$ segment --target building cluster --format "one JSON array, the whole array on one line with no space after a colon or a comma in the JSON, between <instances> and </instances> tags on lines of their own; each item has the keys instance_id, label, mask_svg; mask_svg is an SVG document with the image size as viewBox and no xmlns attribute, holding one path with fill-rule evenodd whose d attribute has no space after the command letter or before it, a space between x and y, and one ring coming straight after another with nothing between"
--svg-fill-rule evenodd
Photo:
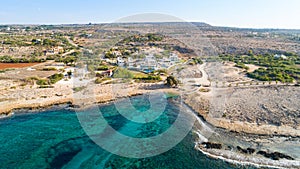
<instances>
[{"instance_id":1,"label":"building cluster","mask_svg":"<svg viewBox=\"0 0 300 169\"><path fill-rule=\"evenodd\" d=\"M166 69L180 62L179 56L173 53L168 57L164 57L160 59L156 58L155 56L151 54L146 56L145 58L139 59L134 59L131 57L126 58L118 57L117 60L117 65L121 67L125 67L129 69L134 70L142 71L146 73L150 73L156 70L161 69Z\"/></svg>"},{"instance_id":2,"label":"building cluster","mask_svg":"<svg viewBox=\"0 0 300 169\"><path fill-rule=\"evenodd\" d=\"M54 48L44 50L43 52L44 56L52 55L57 54L64 52L64 48L59 46L55 47L52 47Z\"/></svg>"}]
</instances>

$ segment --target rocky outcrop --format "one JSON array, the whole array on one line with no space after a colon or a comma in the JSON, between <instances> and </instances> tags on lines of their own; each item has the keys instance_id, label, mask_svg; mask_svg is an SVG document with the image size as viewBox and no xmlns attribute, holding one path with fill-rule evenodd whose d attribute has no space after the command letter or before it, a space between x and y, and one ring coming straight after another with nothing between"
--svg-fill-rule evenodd
<instances>
[{"instance_id":1,"label":"rocky outcrop","mask_svg":"<svg viewBox=\"0 0 300 169\"><path fill-rule=\"evenodd\" d=\"M222 145L218 143L204 142L202 144L204 148L211 149L222 149Z\"/></svg>"},{"instance_id":2,"label":"rocky outcrop","mask_svg":"<svg viewBox=\"0 0 300 169\"><path fill-rule=\"evenodd\" d=\"M256 153L265 156L263 157L269 158L273 160L286 159L290 160L294 160L294 158L292 158L292 157L279 152L273 152L269 153L265 151L261 151L263 150L259 151Z\"/></svg>"},{"instance_id":3,"label":"rocky outcrop","mask_svg":"<svg viewBox=\"0 0 300 169\"><path fill-rule=\"evenodd\" d=\"M242 153L247 154L253 154L255 151L255 149L251 148L244 149L239 146L237 146L237 150Z\"/></svg>"},{"instance_id":4,"label":"rocky outcrop","mask_svg":"<svg viewBox=\"0 0 300 169\"><path fill-rule=\"evenodd\" d=\"M189 106L209 123L216 127L225 129L236 132L250 134L278 136L291 136L296 137L300 136L300 127L298 121L298 113L299 113L297 101L299 100L299 90L294 87L280 87L280 94L277 95L273 93L277 91L272 88L264 88L246 89L250 91L245 91L245 89L236 91L236 99L232 99L232 94L230 98L226 98L226 117L221 117L222 111L214 112L213 106L218 100L217 96L214 96L212 102L210 101L200 94L196 93L183 97L185 103ZM264 112L254 106L261 106L262 102L270 107L273 106L277 113L272 113ZM280 126L270 123L270 121L276 121L282 121ZM267 96L272 97L272 101L258 94L260 92ZM222 91L216 90L218 91L212 91L222 96ZM260 119L269 119L262 122L255 122ZM232 111L237 108L242 109L238 112ZM253 93L256 93L257 97L252 97ZM283 102L287 102L291 101L285 105L282 105ZM287 95L286 100L278 96L283 97ZM249 101L244 99L250 97ZM290 108L292 111L285 110ZM253 105L251 105L251 97L252 101ZM275 98L279 98L278 100L274 99ZM228 106L229 102L232 103Z\"/></svg>"}]
</instances>

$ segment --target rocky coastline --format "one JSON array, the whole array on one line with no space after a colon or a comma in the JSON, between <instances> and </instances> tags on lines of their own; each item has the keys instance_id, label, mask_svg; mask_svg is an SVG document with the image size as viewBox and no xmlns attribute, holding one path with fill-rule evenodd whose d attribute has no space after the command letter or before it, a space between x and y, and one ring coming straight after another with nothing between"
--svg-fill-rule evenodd
<instances>
[{"instance_id":1,"label":"rocky coastline","mask_svg":"<svg viewBox=\"0 0 300 169\"><path fill-rule=\"evenodd\" d=\"M261 167L286 168L300 168L300 162L298 158L279 151L268 149L257 149L250 146L239 145L227 146L226 141L214 142L214 139L208 138L205 140L196 141L195 148L210 157L227 161L232 163L236 163ZM113 97L112 93L108 92L104 94L93 96L93 98L85 98L87 101L81 104L78 104L83 102L74 101L74 94L64 98L58 97L45 98L40 100L27 100L23 102L21 101L16 104L12 102L1 107L0 111L3 116L1 117L10 117L14 112L18 113L18 110L44 110L48 108L51 108L56 105L62 105L67 104L67 107L73 109L84 109L93 105L102 103L102 104L126 97L139 95L150 92L154 90L148 90L139 86L130 86L131 88L130 92L118 93L118 96ZM271 137L276 136L286 138L294 138L299 141L300 137L299 130L297 129L287 128L275 126L271 126L265 125L255 126L255 124L238 122L233 122L229 120L219 118L212 118L206 114L201 104L183 96L184 101L190 108L194 110L196 116L206 123L218 129L225 130L231 135L233 133L237 133L243 135L255 135L255 137L264 136ZM164 88L156 90L163 92L179 93L177 89L170 89ZM104 91L102 90L111 90L111 86L105 86L105 89L101 86L99 90ZM76 94L88 94L87 91L80 93ZM243 136L237 136L241 138Z\"/></svg>"}]
</instances>

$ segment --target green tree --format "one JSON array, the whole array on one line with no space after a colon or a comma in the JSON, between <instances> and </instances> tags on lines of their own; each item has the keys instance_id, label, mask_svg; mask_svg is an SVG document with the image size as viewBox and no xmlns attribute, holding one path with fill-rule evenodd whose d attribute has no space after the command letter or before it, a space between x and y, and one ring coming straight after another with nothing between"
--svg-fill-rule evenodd
<instances>
[{"instance_id":1,"label":"green tree","mask_svg":"<svg viewBox=\"0 0 300 169\"><path fill-rule=\"evenodd\" d=\"M64 57L63 61L66 65L71 64L72 64L78 60L73 56L69 56L65 58Z\"/></svg>"},{"instance_id":2,"label":"green tree","mask_svg":"<svg viewBox=\"0 0 300 169\"><path fill-rule=\"evenodd\" d=\"M170 87L174 87L178 86L178 80L175 80L177 79L173 76L168 76L166 80L168 82L166 84Z\"/></svg>"},{"instance_id":3,"label":"green tree","mask_svg":"<svg viewBox=\"0 0 300 169\"><path fill-rule=\"evenodd\" d=\"M253 51L251 50L248 51L248 56L254 56Z\"/></svg>"},{"instance_id":4,"label":"green tree","mask_svg":"<svg viewBox=\"0 0 300 169\"><path fill-rule=\"evenodd\" d=\"M71 70L67 72L69 78L71 78L72 74L72 71Z\"/></svg>"}]
</instances>

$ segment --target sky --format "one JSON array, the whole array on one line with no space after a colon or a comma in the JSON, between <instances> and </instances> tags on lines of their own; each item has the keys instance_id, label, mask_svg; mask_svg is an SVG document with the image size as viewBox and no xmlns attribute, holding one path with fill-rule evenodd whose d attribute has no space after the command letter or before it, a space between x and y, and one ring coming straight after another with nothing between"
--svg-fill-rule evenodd
<instances>
[{"instance_id":1,"label":"sky","mask_svg":"<svg viewBox=\"0 0 300 169\"><path fill-rule=\"evenodd\" d=\"M215 26L223 26L249 28L275 28L300 29L300 0L5 0L0 2L0 24L54 24L95 23L108 23L133 15L144 13L160 13L180 18L185 21L205 22Z\"/></svg>"}]
</instances>

